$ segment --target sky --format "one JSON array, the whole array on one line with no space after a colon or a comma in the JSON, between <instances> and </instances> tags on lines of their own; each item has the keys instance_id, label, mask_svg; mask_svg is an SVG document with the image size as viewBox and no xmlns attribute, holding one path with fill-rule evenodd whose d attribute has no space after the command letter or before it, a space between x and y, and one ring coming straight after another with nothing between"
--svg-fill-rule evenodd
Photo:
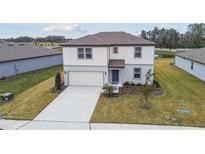
<instances>
[{"instance_id":1,"label":"sky","mask_svg":"<svg viewBox=\"0 0 205 154\"><path fill-rule=\"evenodd\" d=\"M188 23L155 23L144 23L146 24L140 23L91 23L71 24L72 23L66 24L56 24L48 23L50 24L40 23L15 23L11 23L7 24L1 23L0 26L0 38L6 38L23 36L40 37L44 37L50 35L62 35L66 37L67 38L76 38L81 37L86 35L104 31L123 31L136 35L140 35L142 29L146 31L151 30L155 27L162 28L173 28L177 30L178 32L183 33L187 30Z\"/></svg>"}]
</instances>

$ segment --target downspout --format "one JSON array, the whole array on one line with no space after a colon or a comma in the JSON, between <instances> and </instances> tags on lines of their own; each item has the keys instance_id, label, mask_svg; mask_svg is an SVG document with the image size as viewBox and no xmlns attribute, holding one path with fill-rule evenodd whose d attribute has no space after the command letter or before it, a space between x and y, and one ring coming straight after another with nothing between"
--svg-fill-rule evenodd
<instances>
[{"instance_id":1,"label":"downspout","mask_svg":"<svg viewBox=\"0 0 205 154\"><path fill-rule=\"evenodd\" d=\"M110 82L110 76L109 72L109 68L108 64L109 66L110 54L110 45L108 48L108 57L107 55L108 59L107 63L108 69L107 75L108 77L108 85Z\"/></svg>"}]
</instances>

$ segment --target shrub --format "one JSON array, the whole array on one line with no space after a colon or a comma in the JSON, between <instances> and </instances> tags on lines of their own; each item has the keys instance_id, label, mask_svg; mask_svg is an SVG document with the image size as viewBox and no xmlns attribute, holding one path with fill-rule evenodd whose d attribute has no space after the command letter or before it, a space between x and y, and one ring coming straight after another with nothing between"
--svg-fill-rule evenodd
<instances>
[{"instance_id":1,"label":"shrub","mask_svg":"<svg viewBox=\"0 0 205 154\"><path fill-rule=\"evenodd\" d=\"M0 80L5 80L6 78L7 77L4 77L0 78Z\"/></svg>"},{"instance_id":2,"label":"shrub","mask_svg":"<svg viewBox=\"0 0 205 154\"><path fill-rule=\"evenodd\" d=\"M56 90L60 90L62 85L61 78L61 77L60 73L57 73L55 77L55 86Z\"/></svg>"},{"instance_id":3,"label":"shrub","mask_svg":"<svg viewBox=\"0 0 205 154\"><path fill-rule=\"evenodd\" d=\"M114 92L117 88L113 86L109 85L105 87L105 91L106 93L109 97L114 95Z\"/></svg>"},{"instance_id":4,"label":"shrub","mask_svg":"<svg viewBox=\"0 0 205 154\"><path fill-rule=\"evenodd\" d=\"M131 85L135 86L136 84L134 82L130 82L130 86Z\"/></svg>"},{"instance_id":5,"label":"shrub","mask_svg":"<svg viewBox=\"0 0 205 154\"><path fill-rule=\"evenodd\" d=\"M131 82L128 81L124 82L123 86L124 85L130 85L130 83Z\"/></svg>"},{"instance_id":6,"label":"shrub","mask_svg":"<svg viewBox=\"0 0 205 154\"><path fill-rule=\"evenodd\" d=\"M175 56L176 55L165 54L160 56L163 58L174 58Z\"/></svg>"},{"instance_id":7,"label":"shrub","mask_svg":"<svg viewBox=\"0 0 205 154\"><path fill-rule=\"evenodd\" d=\"M141 83L137 83L136 86L142 86L142 84Z\"/></svg>"},{"instance_id":8,"label":"shrub","mask_svg":"<svg viewBox=\"0 0 205 154\"><path fill-rule=\"evenodd\" d=\"M160 85L158 81L154 80L153 83L157 88L160 88Z\"/></svg>"}]
</instances>

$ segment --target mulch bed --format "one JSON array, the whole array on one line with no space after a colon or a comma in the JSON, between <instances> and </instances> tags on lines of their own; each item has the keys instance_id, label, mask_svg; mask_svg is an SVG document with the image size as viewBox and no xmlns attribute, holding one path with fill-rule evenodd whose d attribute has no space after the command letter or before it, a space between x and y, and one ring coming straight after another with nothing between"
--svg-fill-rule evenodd
<instances>
[{"instance_id":1,"label":"mulch bed","mask_svg":"<svg viewBox=\"0 0 205 154\"><path fill-rule=\"evenodd\" d=\"M136 94L138 95L142 93L143 91L143 86L135 85L124 85L124 86L120 88L119 92L121 93L119 94ZM154 84L152 85L151 86L152 95L161 95L163 93L161 87L159 87Z\"/></svg>"},{"instance_id":2,"label":"mulch bed","mask_svg":"<svg viewBox=\"0 0 205 154\"><path fill-rule=\"evenodd\" d=\"M53 93L60 93L65 90L68 86L62 86L60 90L58 90L54 87L50 89L50 92Z\"/></svg>"}]
</instances>

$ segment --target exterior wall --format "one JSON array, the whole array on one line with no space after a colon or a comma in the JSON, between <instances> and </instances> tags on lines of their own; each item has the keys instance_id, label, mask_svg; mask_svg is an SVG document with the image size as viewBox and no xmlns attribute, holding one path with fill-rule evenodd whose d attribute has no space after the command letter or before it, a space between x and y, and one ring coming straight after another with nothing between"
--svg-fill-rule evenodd
<instances>
[{"instance_id":1,"label":"exterior wall","mask_svg":"<svg viewBox=\"0 0 205 154\"><path fill-rule=\"evenodd\" d=\"M99 72L103 72L103 74L104 84L108 84L108 67L103 66L99 67L101 66L97 67L93 66L88 67L90 66L79 66L81 67L77 66L65 66L64 64L64 84L66 85L70 84L69 83L68 79L69 80L68 72L71 71L85 71L86 73L86 71L90 72L88 71Z\"/></svg>"},{"instance_id":2,"label":"exterior wall","mask_svg":"<svg viewBox=\"0 0 205 154\"><path fill-rule=\"evenodd\" d=\"M125 64L154 64L154 46L142 46L142 57L140 58L135 58L134 55L134 47L136 46L119 46L118 49L118 53L113 53L113 47L110 47L110 56L109 54L110 59L125 59Z\"/></svg>"},{"instance_id":3,"label":"exterior wall","mask_svg":"<svg viewBox=\"0 0 205 154\"><path fill-rule=\"evenodd\" d=\"M125 65L125 68L121 70L121 72L122 84L127 81L136 83L136 84L140 83L141 84L145 84L145 76L148 70L151 69L152 69L152 74L154 70L153 65L140 65L136 64L138 65ZM134 68L137 67L141 68L141 79L134 79ZM152 82L153 80L153 76L151 80Z\"/></svg>"},{"instance_id":4,"label":"exterior wall","mask_svg":"<svg viewBox=\"0 0 205 154\"><path fill-rule=\"evenodd\" d=\"M192 71L191 66L191 60L185 59L181 57L177 56L175 56L175 65L180 68L189 73L204 81L205 81L205 65L203 64L199 64L201 63L194 62L194 66Z\"/></svg>"},{"instance_id":5,"label":"exterior wall","mask_svg":"<svg viewBox=\"0 0 205 154\"><path fill-rule=\"evenodd\" d=\"M65 76L64 81L65 85L69 85L69 81L68 72L71 71L100 71L104 72L104 84L107 84L111 82L111 73L110 69L108 72L108 65L109 59L125 59L125 67L124 69L120 69L119 75L119 79L122 83L122 84L127 81L136 83L144 84L145 82L145 75L150 68L154 73L154 46L142 46L142 57L140 58L134 58L134 46L119 46L118 48L118 52L117 54L113 54L113 47L92 47L92 51L93 55L92 59L88 60L84 60L78 59L77 54L77 48L79 47L63 47L63 54L64 70ZM141 79L134 79L133 77L134 71L134 67L140 67L142 72L141 73Z\"/></svg>"},{"instance_id":6,"label":"exterior wall","mask_svg":"<svg viewBox=\"0 0 205 154\"><path fill-rule=\"evenodd\" d=\"M17 74L23 73L36 70L43 68L44 68L57 65L62 64L62 55L56 55L52 56L43 57L28 59L12 61L4 62L0 63L0 78L5 77L13 76Z\"/></svg>"},{"instance_id":7,"label":"exterior wall","mask_svg":"<svg viewBox=\"0 0 205 154\"><path fill-rule=\"evenodd\" d=\"M63 59L64 65L72 66L70 65L77 66L107 66L108 64L108 48L106 47L92 47L92 59L78 59L78 55L77 48L79 47L63 47Z\"/></svg>"}]
</instances>

